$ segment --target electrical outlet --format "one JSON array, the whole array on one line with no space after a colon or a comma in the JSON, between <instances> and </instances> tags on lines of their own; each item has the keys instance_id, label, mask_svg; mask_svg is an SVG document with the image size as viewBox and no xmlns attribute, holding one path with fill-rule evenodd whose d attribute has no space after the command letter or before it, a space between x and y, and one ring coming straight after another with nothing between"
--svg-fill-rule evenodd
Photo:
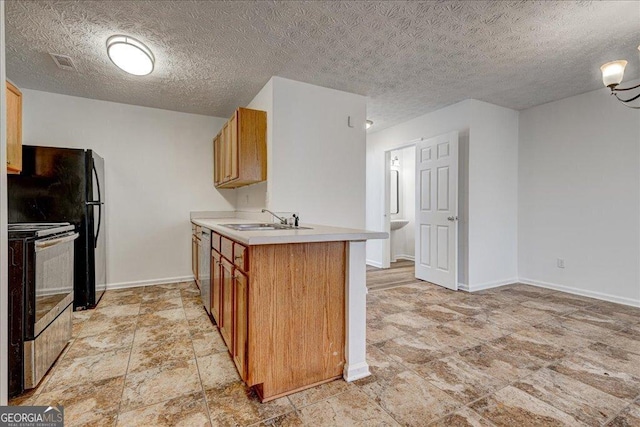
<instances>
[{"instance_id":1,"label":"electrical outlet","mask_svg":"<svg viewBox=\"0 0 640 427\"><path fill-rule=\"evenodd\" d=\"M560 268L565 268L565 264L564 259L558 258L557 261L557 267Z\"/></svg>"}]
</instances>

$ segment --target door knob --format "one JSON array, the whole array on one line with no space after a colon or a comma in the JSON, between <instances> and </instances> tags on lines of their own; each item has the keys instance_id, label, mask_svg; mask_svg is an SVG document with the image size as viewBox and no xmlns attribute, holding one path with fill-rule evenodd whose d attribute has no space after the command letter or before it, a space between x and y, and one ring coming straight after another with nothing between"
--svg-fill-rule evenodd
<instances>
[{"instance_id":1,"label":"door knob","mask_svg":"<svg viewBox=\"0 0 640 427\"><path fill-rule=\"evenodd\" d=\"M453 217L455 216L450 216L446 218L449 220L447 221L457 221L458 219L458 217L457 216Z\"/></svg>"}]
</instances>

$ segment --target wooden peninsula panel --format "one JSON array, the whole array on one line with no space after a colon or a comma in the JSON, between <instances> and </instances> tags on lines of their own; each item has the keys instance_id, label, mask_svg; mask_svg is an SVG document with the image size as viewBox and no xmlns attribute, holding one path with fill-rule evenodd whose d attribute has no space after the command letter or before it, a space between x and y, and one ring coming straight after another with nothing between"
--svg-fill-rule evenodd
<instances>
[{"instance_id":1,"label":"wooden peninsula panel","mask_svg":"<svg viewBox=\"0 0 640 427\"><path fill-rule=\"evenodd\" d=\"M246 383L255 387L263 401L271 400L294 391L304 389L342 376L345 360L345 282L346 242L323 242L250 246L250 264L248 304L248 361Z\"/></svg>"}]
</instances>

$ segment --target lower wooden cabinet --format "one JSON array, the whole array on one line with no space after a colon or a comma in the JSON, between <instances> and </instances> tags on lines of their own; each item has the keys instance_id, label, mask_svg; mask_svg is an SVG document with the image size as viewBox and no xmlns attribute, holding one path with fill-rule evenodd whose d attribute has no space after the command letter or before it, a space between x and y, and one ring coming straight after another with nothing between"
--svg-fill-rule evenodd
<instances>
[{"instance_id":1,"label":"lower wooden cabinet","mask_svg":"<svg viewBox=\"0 0 640 427\"><path fill-rule=\"evenodd\" d=\"M221 316L222 292L221 255L214 249L212 251L211 270L211 296L212 300L211 305L211 313L217 325L220 325Z\"/></svg>"},{"instance_id":2,"label":"lower wooden cabinet","mask_svg":"<svg viewBox=\"0 0 640 427\"><path fill-rule=\"evenodd\" d=\"M246 379L246 364L247 354L248 332L248 277L236 268L234 276L234 327L233 340L234 344L232 353L234 362L242 379Z\"/></svg>"},{"instance_id":3,"label":"lower wooden cabinet","mask_svg":"<svg viewBox=\"0 0 640 427\"><path fill-rule=\"evenodd\" d=\"M233 273L233 265L226 259L222 258L221 263L222 302L221 307L221 313L220 320L218 324L223 340L229 349L233 349L233 287L234 280Z\"/></svg>"},{"instance_id":4,"label":"lower wooden cabinet","mask_svg":"<svg viewBox=\"0 0 640 427\"><path fill-rule=\"evenodd\" d=\"M242 380L248 385L254 387L260 398L264 402L341 377L345 361L345 288L346 242L326 242L246 246L213 232L212 241L221 238L220 253L212 247L212 295L211 314L218 327Z\"/></svg>"}]
</instances>

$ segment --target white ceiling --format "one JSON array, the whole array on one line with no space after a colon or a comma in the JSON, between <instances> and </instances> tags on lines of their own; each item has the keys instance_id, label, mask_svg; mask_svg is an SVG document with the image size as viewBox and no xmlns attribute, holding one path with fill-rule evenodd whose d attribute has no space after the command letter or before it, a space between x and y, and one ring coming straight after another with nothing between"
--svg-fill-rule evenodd
<instances>
[{"instance_id":1,"label":"white ceiling","mask_svg":"<svg viewBox=\"0 0 640 427\"><path fill-rule=\"evenodd\" d=\"M571 1L467 1L409 2L323 1L302 2L108 1L6 1L7 74L19 87L227 118L236 107L246 105L273 75L369 96L368 115L378 130L470 97L519 110L602 87L598 66L607 61L626 58L629 62L625 80L638 77L640 59L637 48L640 43L640 1L607 2ZM115 67L106 56L105 40L114 33L137 37L151 48L156 58L156 69L147 77L131 77ZM75 72L57 69L48 52L71 55L79 71Z\"/></svg>"}]
</instances>

